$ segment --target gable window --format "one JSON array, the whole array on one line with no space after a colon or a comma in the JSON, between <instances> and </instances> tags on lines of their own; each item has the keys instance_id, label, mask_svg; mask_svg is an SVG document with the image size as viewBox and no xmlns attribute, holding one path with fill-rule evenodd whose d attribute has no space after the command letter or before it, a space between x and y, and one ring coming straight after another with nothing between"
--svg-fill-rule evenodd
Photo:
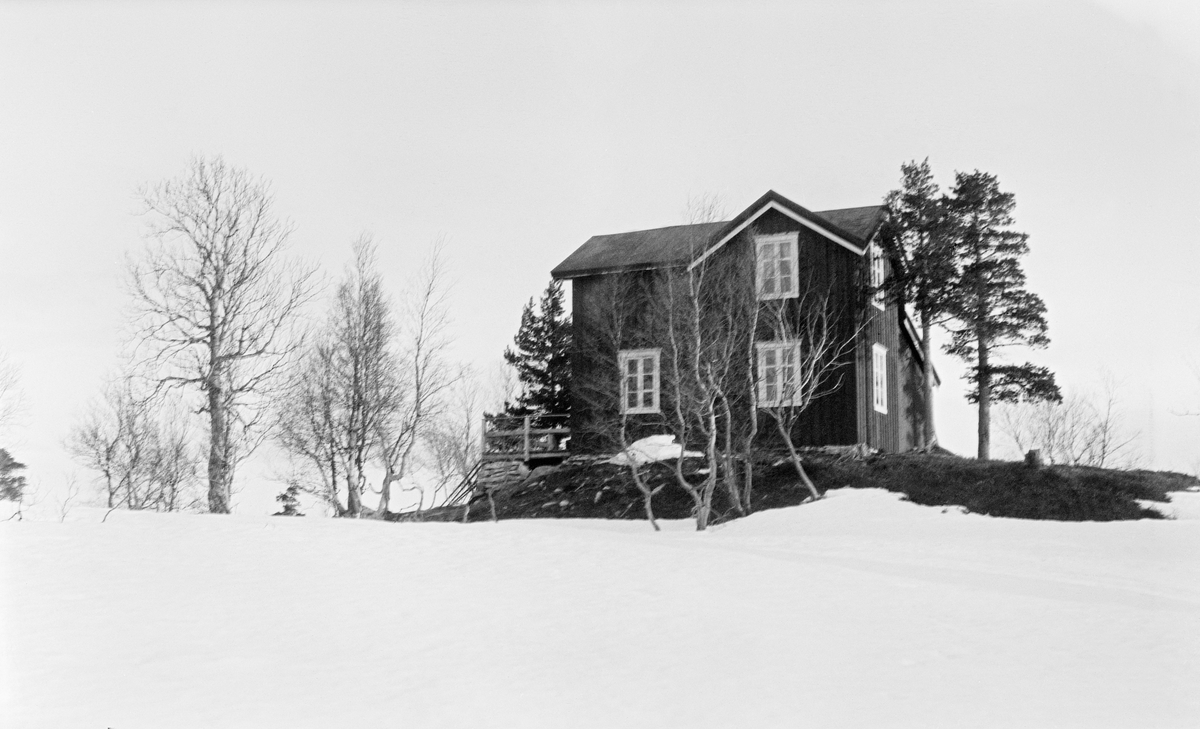
<instances>
[{"instance_id":1,"label":"gable window","mask_svg":"<svg viewBox=\"0 0 1200 729\"><path fill-rule=\"evenodd\" d=\"M776 407L793 405L798 384L797 376L800 359L800 343L793 341L761 342L756 344L758 367L758 404L763 407Z\"/></svg>"},{"instance_id":2,"label":"gable window","mask_svg":"<svg viewBox=\"0 0 1200 729\"><path fill-rule=\"evenodd\" d=\"M761 300L792 298L798 297L798 232L771 235L755 236L755 247L757 270L756 280L758 297Z\"/></svg>"},{"instance_id":3,"label":"gable window","mask_svg":"<svg viewBox=\"0 0 1200 729\"><path fill-rule=\"evenodd\" d=\"M873 404L875 411L884 414L888 412L887 404L888 400L887 391L887 347L876 342L873 346L872 371L872 382Z\"/></svg>"},{"instance_id":4,"label":"gable window","mask_svg":"<svg viewBox=\"0 0 1200 729\"><path fill-rule=\"evenodd\" d=\"M884 292L882 288L885 280L885 270L884 257L878 245L874 244L870 248L870 283L873 290L872 302L877 308L881 309L885 308Z\"/></svg>"},{"instance_id":5,"label":"gable window","mask_svg":"<svg viewBox=\"0 0 1200 729\"><path fill-rule=\"evenodd\" d=\"M660 409L660 349L642 349L640 350L623 350L619 352L619 364L622 375L621 382L621 413L626 414L637 414L658 413Z\"/></svg>"}]
</instances>

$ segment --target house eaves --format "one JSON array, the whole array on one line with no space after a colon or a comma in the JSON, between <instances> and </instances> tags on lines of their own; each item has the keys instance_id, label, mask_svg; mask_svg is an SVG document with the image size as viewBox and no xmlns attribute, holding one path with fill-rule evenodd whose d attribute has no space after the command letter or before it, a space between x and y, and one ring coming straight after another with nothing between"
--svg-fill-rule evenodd
<instances>
[{"instance_id":1,"label":"house eaves","mask_svg":"<svg viewBox=\"0 0 1200 729\"><path fill-rule=\"evenodd\" d=\"M809 228L860 256L864 255L871 236L878 225L877 221L861 235L852 234L821 215L808 210L774 191L770 190L731 221L726 229L720 232L718 239L697 259L690 264L689 269L697 266L750 226L760 217L770 211L775 210ZM843 209L829 212L836 213L865 210L881 210L877 205L866 208Z\"/></svg>"},{"instance_id":2,"label":"house eaves","mask_svg":"<svg viewBox=\"0 0 1200 729\"><path fill-rule=\"evenodd\" d=\"M647 270L669 267L695 265L749 226L760 216L769 210L777 210L859 255L863 253L882 220L882 206L870 206L811 212L771 190L731 221L674 226L615 234L593 236L551 271L554 279L569 279L617 272Z\"/></svg>"}]
</instances>

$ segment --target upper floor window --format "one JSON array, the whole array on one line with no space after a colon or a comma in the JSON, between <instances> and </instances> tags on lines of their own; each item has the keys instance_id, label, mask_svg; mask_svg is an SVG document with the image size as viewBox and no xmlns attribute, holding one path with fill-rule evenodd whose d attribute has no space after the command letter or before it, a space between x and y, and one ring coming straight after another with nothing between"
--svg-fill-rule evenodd
<instances>
[{"instance_id":1,"label":"upper floor window","mask_svg":"<svg viewBox=\"0 0 1200 729\"><path fill-rule=\"evenodd\" d=\"M758 298L762 300L793 298L799 296L798 277L798 232L771 235L755 236L757 271L756 277Z\"/></svg>"},{"instance_id":2,"label":"upper floor window","mask_svg":"<svg viewBox=\"0 0 1200 729\"><path fill-rule=\"evenodd\" d=\"M878 244L872 244L869 250L870 260L870 284L873 290L872 303L877 307L881 309L885 308L885 301L883 287L885 276L885 266L883 254Z\"/></svg>"},{"instance_id":3,"label":"upper floor window","mask_svg":"<svg viewBox=\"0 0 1200 729\"><path fill-rule=\"evenodd\" d=\"M758 404L763 407L789 406L794 404L795 394L799 383L797 379L800 359L800 343L793 341L782 341L778 342L760 342L756 344L758 367Z\"/></svg>"},{"instance_id":4,"label":"upper floor window","mask_svg":"<svg viewBox=\"0 0 1200 729\"><path fill-rule=\"evenodd\" d=\"M622 375L621 384L621 413L626 414L637 414L658 413L660 409L660 349L643 349L641 350L623 350L619 352L619 364Z\"/></svg>"},{"instance_id":5,"label":"upper floor window","mask_svg":"<svg viewBox=\"0 0 1200 729\"><path fill-rule=\"evenodd\" d=\"M888 382L887 371L887 349L885 345L876 342L873 346L872 371L872 382L873 404L875 411L884 414L888 412L888 401L887 386Z\"/></svg>"}]
</instances>

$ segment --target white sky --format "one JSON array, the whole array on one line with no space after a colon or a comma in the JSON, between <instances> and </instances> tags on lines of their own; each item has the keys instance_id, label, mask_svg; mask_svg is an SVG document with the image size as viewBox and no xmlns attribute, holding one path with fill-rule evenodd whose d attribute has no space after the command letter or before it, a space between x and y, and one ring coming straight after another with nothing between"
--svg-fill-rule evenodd
<instances>
[{"instance_id":1,"label":"white sky","mask_svg":"<svg viewBox=\"0 0 1200 729\"><path fill-rule=\"evenodd\" d=\"M1031 234L1030 287L1048 302L1052 347L1033 358L1051 366L1067 388L1093 386L1105 369L1117 379L1153 466L1190 470L1200 462L1200 420L1175 414L1200 405L1200 382L1187 363L1200 362L1196 230L1200 209L1200 12L1190 3L1104 2L681 4L96 4L0 3L0 348L22 367L28 417L5 441L45 490L53 490L74 468L59 445L73 421L117 363L124 318L123 257L140 247L144 221L136 216L136 186L180 173L192 153L216 153L273 181L279 211L295 222L294 249L336 276L361 230L374 231L388 279L397 290L437 234L447 236L454 265L457 357L487 369L515 333L522 303L545 288L549 270L592 234L675 224L689 194L717 193L737 212L771 187L812 210L874 204L898 182L901 162L928 156L944 186L956 169L990 171L1018 198L1018 228ZM944 444L965 454L974 452L974 412L961 398L960 366L943 356L939 427Z\"/></svg>"}]
</instances>

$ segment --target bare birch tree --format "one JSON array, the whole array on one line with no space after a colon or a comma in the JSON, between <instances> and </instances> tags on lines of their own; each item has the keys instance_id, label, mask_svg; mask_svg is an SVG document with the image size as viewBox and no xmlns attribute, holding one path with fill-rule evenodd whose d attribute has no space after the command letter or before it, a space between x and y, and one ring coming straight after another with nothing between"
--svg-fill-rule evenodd
<instances>
[{"instance_id":1,"label":"bare birch tree","mask_svg":"<svg viewBox=\"0 0 1200 729\"><path fill-rule=\"evenodd\" d=\"M1135 467L1138 455L1132 450L1139 433L1126 429L1116 387L1111 379L1105 378L1100 394L1071 392L1059 401L1023 401L1002 404L998 409L998 423L1002 432L1013 442L1019 452L1035 449L1040 450L1046 461L1052 464L1100 467Z\"/></svg>"},{"instance_id":2,"label":"bare birch tree","mask_svg":"<svg viewBox=\"0 0 1200 729\"><path fill-rule=\"evenodd\" d=\"M751 450L758 426L753 389L754 342L760 308L755 293L753 256L739 255L731 249L702 261L711 229L697 227L690 245L692 265L662 271L651 299L656 309L649 319L662 350L661 371L666 422L681 444L701 449L707 464L702 483L692 483L684 473L682 459L675 462L675 482L692 498L698 529L703 530L711 522L715 490L723 484L734 509L743 514L749 510L753 474ZM690 200L686 216L690 224L717 222L723 216L719 200L710 196Z\"/></svg>"},{"instance_id":3,"label":"bare birch tree","mask_svg":"<svg viewBox=\"0 0 1200 729\"><path fill-rule=\"evenodd\" d=\"M363 236L353 244L353 262L337 292L327 334L331 347L329 382L334 389L337 406L334 410L337 430L337 446L347 487L347 503L343 516L358 517L363 513L362 497L367 485L367 468L376 448L380 447L379 429L387 414L387 398L395 376L393 342L395 335L394 317L383 290L383 282L376 263L376 249L369 237Z\"/></svg>"},{"instance_id":4,"label":"bare birch tree","mask_svg":"<svg viewBox=\"0 0 1200 729\"><path fill-rule=\"evenodd\" d=\"M753 406L749 393L753 386L750 363L758 312L751 265L743 256L717 256L698 266L664 272L655 300L663 309L655 314L654 321L664 328L658 337L663 344L663 385L669 400L668 422L681 443L702 449L708 467L704 482L694 485L684 476L681 462L676 462L675 479L694 501L698 529L705 530L711 518L714 490L723 483L736 510L744 514L748 506L739 489L735 457L740 451L745 455L754 436L754 418L739 418L735 414Z\"/></svg>"},{"instance_id":5,"label":"bare birch tree","mask_svg":"<svg viewBox=\"0 0 1200 729\"><path fill-rule=\"evenodd\" d=\"M449 337L448 277L443 251L443 244L440 240L435 243L403 303L399 325L399 354L395 365L396 369L383 395L384 409L377 426L378 460L384 471L378 509L379 515L386 515L390 507L393 484L399 483L413 468L415 451L442 411L447 390L460 376L448 361Z\"/></svg>"},{"instance_id":6,"label":"bare birch tree","mask_svg":"<svg viewBox=\"0 0 1200 729\"><path fill-rule=\"evenodd\" d=\"M357 518L364 513L363 495L367 487L368 469L380 444L378 430L387 412L389 395L396 372L394 360L395 320L378 268L375 243L365 234L352 244L352 260L336 289L326 321L312 337L312 343L290 382L288 397L283 400L278 419L277 442L297 460L288 484L322 498L338 516Z\"/></svg>"},{"instance_id":7,"label":"bare birch tree","mask_svg":"<svg viewBox=\"0 0 1200 729\"><path fill-rule=\"evenodd\" d=\"M843 383L843 368L851 362L857 335L853 328L839 328L838 322L848 320L846 313L834 310L827 295L802 286L799 298L764 302L764 324L771 338L757 343L758 355L755 390L758 407L772 419L800 480L815 500L822 496L808 475L795 442L795 427L813 402L839 389Z\"/></svg>"},{"instance_id":8,"label":"bare birch tree","mask_svg":"<svg viewBox=\"0 0 1200 729\"><path fill-rule=\"evenodd\" d=\"M135 377L126 375L107 384L99 401L93 403L68 436L65 446L79 464L94 472L106 506L134 510L174 511L196 508L201 502L197 489L199 476L200 456L192 441L182 407L176 398L137 391Z\"/></svg>"},{"instance_id":9,"label":"bare birch tree","mask_svg":"<svg viewBox=\"0 0 1200 729\"><path fill-rule=\"evenodd\" d=\"M129 282L136 312L138 349L160 387L180 388L203 396L200 411L208 417L207 481L210 512L229 513L235 465L257 445L265 402L298 349L293 325L313 291L313 272L284 257L290 226L276 218L268 184L218 157L194 159L182 176L142 189L141 196L150 219L150 241L141 257L130 265Z\"/></svg>"},{"instance_id":10,"label":"bare birch tree","mask_svg":"<svg viewBox=\"0 0 1200 729\"><path fill-rule=\"evenodd\" d=\"M19 370L4 354L0 352L0 435L4 434L9 426L13 424L21 408L22 400L19 388Z\"/></svg>"},{"instance_id":11,"label":"bare birch tree","mask_svg":"<svg viewBox=\"0 0 1200 729\"><path fill-rule=\"evenodd\" d=\"M464 369L448 394L445 407L432 421L425 438L426 459L435 476L427 505L424 491L419 495L424 509L436 506L448 496L450 489L467 479L481 458L480 434L483 396L480 385L470 370Z\"/></svg>"},{"instance_id":12,"label":"bare birch tree","mask_svg":"<svg viewBox=\"0 0 1200 729\"><path fill-rule=\"evenodd\" d=\"M334 384L334 346L324 331L313 336L298 367L293 370L287 389L279 401L280 407L275 430L276 441L292 460L292 470L284 479L288 486L317 497L337 516L345 515L347 508L340 495L345 478L342 466L340 428L340 404Z\"/></svg>"},{"instance_id":13,"label":"bare birch tree","mask_svg":"<svg viewBox=\"0 0 1200 729\"><path fill-rule=\"evenodd\" d=\"M648 465L640 461L633 445L639 438L661 427L661 415L630 415L628 406L629 390L624 383L629 374L621 370L620 351L648 348L655 344L655 330L647 324L646 315L653 309L648 305L652 294L647 275L630 272L613 274L602 278L589 295L591 302L584 315L588 317L580 329L581 339L574 344L581 371L588 373L586 377L577 377L572 384L572 391L583 412L573 412L573 417L582 421L586 412L586 434L576 433L572 437L586 437L596 441L596 445L614 449L623 455L632 480L640 495L647 520L656 531L660 531L653 508L653 500L668 483L651 486L646 472Z\"/></svg>"}]
</instances>

